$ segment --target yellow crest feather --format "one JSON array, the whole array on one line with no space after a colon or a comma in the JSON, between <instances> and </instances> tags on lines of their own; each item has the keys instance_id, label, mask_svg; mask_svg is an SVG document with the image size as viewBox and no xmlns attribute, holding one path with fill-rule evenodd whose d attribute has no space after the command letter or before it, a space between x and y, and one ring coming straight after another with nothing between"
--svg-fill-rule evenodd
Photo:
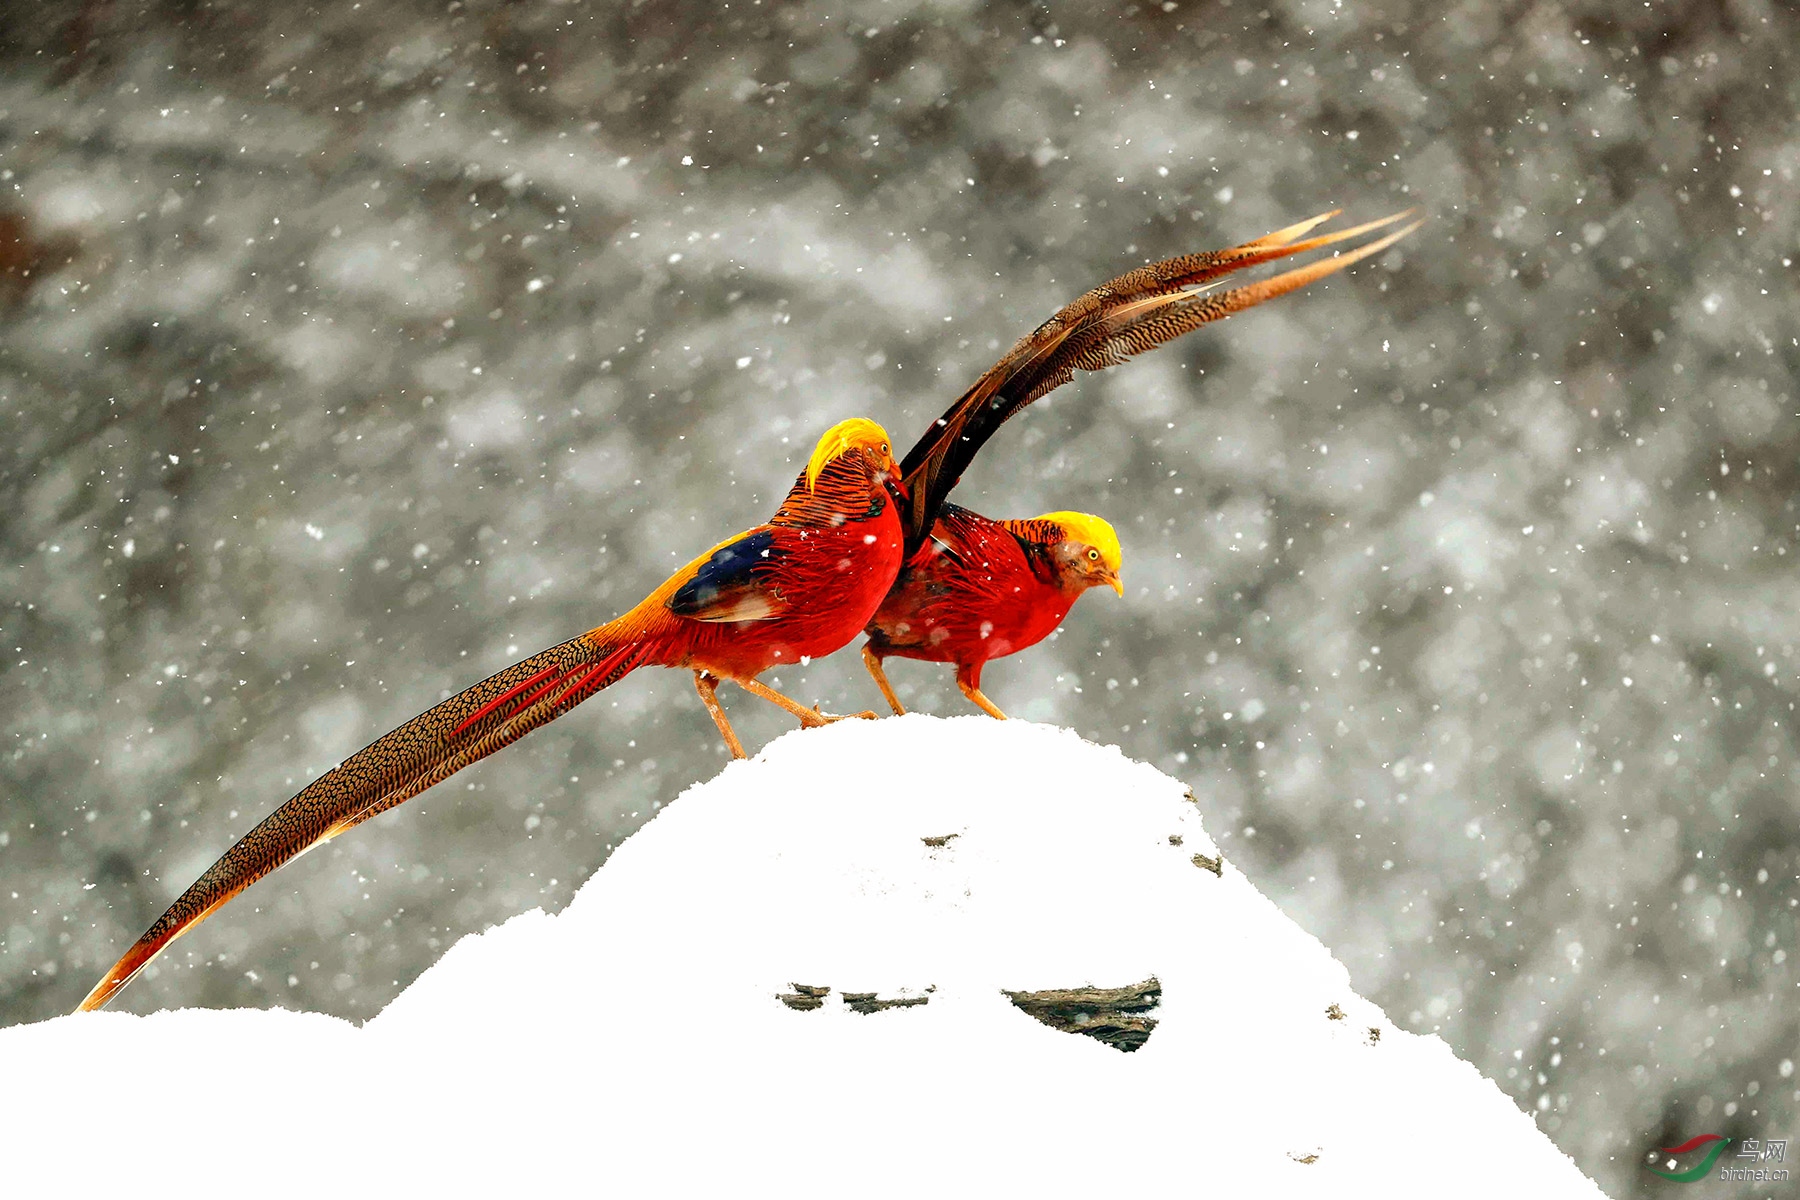
<instances>
[{"instance_id":1,"label":"yellow crest feather","mask_svg":"<svg viewBox=\"0 0 1800 1200\"><path fill-rule=\"evenodd\" d=\"M1034 519L1056 524L1063 529L1067 537L1092 547L1100 551L1102 564L1116 575L1120 571L1122 563L1122 548L1115 530L1107 521L1095 515L1066 511L1045 513Z\"/></svg>"},{"instance_id":2,"label":"yellow crest feather","mask_svg":"<svg viewBox=\"0 0 1800 1200\"><path fill-rule=\"evenodd\" d=\"M808 462L805 473L806 484L809 491L813 489L819 475L832 461L855 449L885 447L889 444L888 434L878 423L865 418L851 418L840 422L829 429L820 439Z\"/></svg>"}]
</instances>

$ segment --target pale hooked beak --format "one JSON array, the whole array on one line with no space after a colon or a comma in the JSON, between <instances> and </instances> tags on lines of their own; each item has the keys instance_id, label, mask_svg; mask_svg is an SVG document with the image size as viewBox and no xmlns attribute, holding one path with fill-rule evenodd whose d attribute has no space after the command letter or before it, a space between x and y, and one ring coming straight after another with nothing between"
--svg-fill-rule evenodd
<instances>
[{"instance_id":1,"label":"pale hooked beak","mask_svg":"<svg viewBox=\"0 0 1800 1200\"><path fill-rule=\"evenodd\" d=\"M1104 581L1110 585L1117 595L1122 598L1124 593L1122 581L1119 575L1115 572L1107 572L1104 577Z\"/></svg>"},{"instance_id":2,"label":"pale hooked beak","mask_svg":"<svg viewBox=\"0 0 1800 1200\"><path fill-rule=\"evenodd\" d=\"M885 466L876 473L876 482L884 487L898 503L904 504L910 501L909 489L905 485L900 468L890 457Z\"/></svg>"}]
</instances>

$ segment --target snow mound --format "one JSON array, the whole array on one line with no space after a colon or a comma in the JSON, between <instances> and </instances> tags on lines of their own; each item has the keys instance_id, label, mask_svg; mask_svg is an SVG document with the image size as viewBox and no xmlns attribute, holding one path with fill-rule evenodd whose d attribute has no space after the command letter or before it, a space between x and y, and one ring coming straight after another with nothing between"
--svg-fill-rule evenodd
<instances>
[{"instance_id":1,"label":"snow mound","mask_svg":"<svg viewBox=\"0 0 1800 1200\"><path fill-rule=\"evenodd\" d=\"M135 1191L189 1191L198 1177L254 1177L265 1194L315 1196L328 1190L532 1194L572 1188L617 1195L834 1194L1049 1194L1138 1186L1165 1195L1598 1196L1599 1192L1499 1090L1435 1039L1402 1032L1351 991L1345 969L1220 858L1181 782L1062 730L1020 722L908 716L792 734L685 793L621 847L558 917L532 911L458 945L367 1026L285 1012L96 1013L0 1031L0 1129L31 1155L11 1155L3 1172L36 1196L105 1183ZM1018 995L1102 988L1087 997ZM133 1173L118 1166L154 1146Z\"/></svg>"}]
</instances>

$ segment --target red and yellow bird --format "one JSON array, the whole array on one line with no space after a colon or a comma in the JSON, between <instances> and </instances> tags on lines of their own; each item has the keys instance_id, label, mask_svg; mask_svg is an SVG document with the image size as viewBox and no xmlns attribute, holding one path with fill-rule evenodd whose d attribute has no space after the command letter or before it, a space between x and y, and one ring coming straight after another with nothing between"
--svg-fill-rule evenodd
<instances>
[{"instance_id":1,"label":"red and yellow bird","mask_svg":"<svg viewBox=\"0 0 1800 1200\"><path fill-rule=\"evenodd\" d=\"M1122 595L1120 542L1110 523L1085 513L1057 512L1022 521L997 521L947 503L945 498L975 454L1009 417L1072 378L1074 370L1102 370L1199 327L1319 280L1387 248L1417 227L1416 222L1347 253L1214 295L1194 290L1229 272L1363 235L1405 219L1404 213L1327 235L1299 240L1335 212L1310 219L1235 248L1156 262L1107 282L1061 310L1017 344L942 416L905 458L902 469L907 501L907 561L869 625L863 660L894 713L905 712L881 665L888 656L952 663L962 694L993 717L1005 715L980 689L984 663L1032 646L1055 629L1084 590L1106 584Z\"/></svg>"},{"instance_id":2,"label":"red and yellow bird","mask_svg":"<svg viewBox=\"0 0 1800 1200\"><path fill-rule=\"evenodd\" d=\"M87 995L80 1010L101 1008L164 948L251 884L313 847L402 802L558 717L637 668L652 665L692 670L698 692L735 757L746 756L715 694L718 680L727 680L782 707L810 727L832 720L757 681L756 676L774 666L830 654L860 633L894 580L902 559L898 473L884 429L859 417L828 430L775 515L766 523L719 544L680 569L627 614L513 665L392 730L316 780L252 829L178 898Z\"/></svg>"},{"instance_id":3,"label":"red and yellow bird","mask_svg":"<svg viewBox=\"0 0 1800 1200\"><path fill-rule=\"evenodd\" d=\"M1109 586L1122 595L1120 542L1111 525L1099 517L1075 512L1053 512L1026 520L997 521L947 503L933 526L931 537L908 563L869 624L862 658L894 713L906 712L886 676L882 660L894 656L955 664L956 681L964 696L991 716L1004 719L1005 715L980 689L985 662L1031 647L1056 629L1079 596L1091 587Z\"/></svg>"},{"instance_id":4,"label":"red and yellow bird","mask_svg":"<svg viewBox=\"0 0 1800 1200\"><path fill-rule=\"evenodd\" d=\"M80 1010L101 1008L165 947L250 885L309 849L402 802L556 718L639 667L654 665L692 670L698 692L735 756L745 754L715 695L718 681L728 679L815 727L833 720L759 683L755 676L777 664L826 655L846 644L875 617L905 565L915 575L928 569L919 555L963 469L1000 423L1080 370L1100 370L1198 326L1294 289L1389 245L1407 229L1343 256L1210 297L1192 290L1219 275L1356 236L1399 217L1304 241L1295 240L1333 213L1230 250L1169 260L1130 272L1068 306L1020 343L945 414L896 467L887 434L871 420L852 419L829 430L771 521L721 543L683 567L626 615L513 665L386 734L313 782L251 830L180 896L87 995ZM1028 605L1022 594L1007 597L970 600L999 626L1017 619L1022 639L1041 624L1049 609L1008 615L1005 603ZM958 509L954 520L999 525ZM916 590L903 584L894 599L901 607Z\"/></svg>"}]
</instances>

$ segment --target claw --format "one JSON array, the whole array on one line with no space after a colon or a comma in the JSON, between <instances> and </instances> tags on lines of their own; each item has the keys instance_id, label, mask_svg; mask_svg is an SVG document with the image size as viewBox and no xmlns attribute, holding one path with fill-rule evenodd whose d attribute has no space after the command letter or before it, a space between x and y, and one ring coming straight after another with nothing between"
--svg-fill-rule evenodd
<instances>
[{"instance_id":1,"label":"claw","mask_svg":"<svg viewBox=\"0 0 1800 1200\"><path fill-rule=\"evenodd\" d=\"M856 713L840 715L827 714L823 712L819 705L815 704L811 711L811 717L802 719L802 728L815 728L848 719L857 719L874 720L879 719L878 714L870 710L866 710Z\"/></svg>"}]
</instances>

